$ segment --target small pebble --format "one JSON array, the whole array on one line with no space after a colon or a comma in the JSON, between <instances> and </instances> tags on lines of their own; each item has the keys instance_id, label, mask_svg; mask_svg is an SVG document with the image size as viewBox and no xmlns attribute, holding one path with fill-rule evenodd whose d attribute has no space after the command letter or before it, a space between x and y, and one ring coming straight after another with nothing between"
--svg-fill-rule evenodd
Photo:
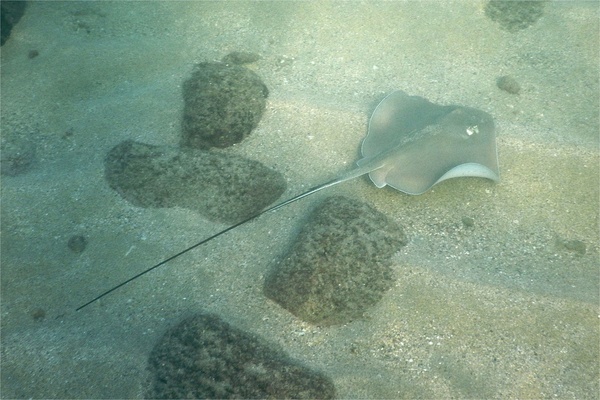
<instances>
[{"instance_id":1,"label":"small pebble","mask_svg":"<svg viewBox=\"0 0 600 400\"><path fill-rule=\"evenodd\" d=\"M475 222L473 218L469 217L462 217L461 221L465 227L473 227Z\"/></svg>"},{"instance_id":2,"label":"small pebble","mask_svg":"<svg viewBox=\"0 0 600 400\"><path fill-rule=\"evenodd\" d=\"M520 84L511 76L507 75L507 76L498 77L496 82L498 87L499 88L511 94L519 94L521 89Z\"/></svg>"},{"instance_id":3,"label":"small pebble","mask_svg":"<svg viewBox=\"0 0 600 400\"><path fill-rule=\"evenodd\" d=\"M85 249L87 245L87 240L84 236L80 235L74 235L69 239L68 244L69 249L73 252L78 254L82 253Z\"/></svg>"},{"instance_id":4,"label":"small pebble","mask_svg":"<svg viewBox=\"0 0 600 400\"><path fill-rule=\"evenodd\" d=\"M46 311L40 308L37 308L31 312L31 315L34 321L40 321L44 319L46 315Z\"/></svg>"}]
</instances>

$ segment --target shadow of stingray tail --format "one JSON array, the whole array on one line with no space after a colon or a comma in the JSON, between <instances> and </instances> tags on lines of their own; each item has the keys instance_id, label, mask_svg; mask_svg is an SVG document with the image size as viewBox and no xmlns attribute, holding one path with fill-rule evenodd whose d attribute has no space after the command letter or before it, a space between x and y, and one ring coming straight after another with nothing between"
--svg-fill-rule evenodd
<instances>
[{"instance_id":1,"label":"shadow of stingray tail","mask_svg":"<svg viewBox=\"0 0 600 400\"><path fill-rule=\"evenodd\" d=\"M335 179L317 186L313 187L306 191L287 200L277 204L251 216L212 235L198 242L167 258L147 269L137 274L113 287L102 293L76 309L78 311L93 303L125 285L138 278L163 265L206 243L242 225L251 221L264 214L277 210L294 202L324 189L368 173L374 169L372 163L366 163L365 165L358 167Z\"/></svg>"}]
</instances>

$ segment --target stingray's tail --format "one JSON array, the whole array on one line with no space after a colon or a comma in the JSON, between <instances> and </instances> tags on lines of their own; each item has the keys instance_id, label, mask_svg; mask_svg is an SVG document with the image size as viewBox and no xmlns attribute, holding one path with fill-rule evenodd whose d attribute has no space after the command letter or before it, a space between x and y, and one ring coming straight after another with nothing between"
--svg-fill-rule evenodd
<instances>
[{"instance_id":1,"label":"stingray's tail","mask_svg":"<svg viewBox=\"0 0 600 400\"><path fill-rule=\"evenodd\" d=\"M350 179L359 175L353 175L348 174L328 182L314 187L296 196L266 209L220 231L209 237L204 239L197 243L171 256L115 286L104 292L76 309L78 311L134 280L163 265L204 244L266 213L274 211L319 191Z\"/></svg>"}]
</instances>

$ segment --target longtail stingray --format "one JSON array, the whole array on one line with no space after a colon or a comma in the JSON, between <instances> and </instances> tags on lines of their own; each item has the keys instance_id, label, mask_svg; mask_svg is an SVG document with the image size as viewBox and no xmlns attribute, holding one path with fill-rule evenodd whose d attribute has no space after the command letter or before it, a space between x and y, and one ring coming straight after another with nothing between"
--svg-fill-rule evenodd
<instances>
[{"instance_id":1,"label":"longtail stingray","mask_svg":"<svg viewBox=\"0 0 600 400\"><path fill-rule=\"evenodd\" d=\"M488 113L472 108L455 105L436 105L421 97L408 95L402 91L395 91L383 99L378 105L370 118L367 135L363 141L361 149L362 157L355 168L330 181L311 188L305 192L257 213L169 257L108 290L76 309L79 310L139 277L200 246L266 213L276 210L319 191L357 177L367 174L375 185L380 188L386 185L408 194L415 195L422 194L441 181L458 177L480 177L500 181L493 118Z\"/></svg>"}]
</instances>

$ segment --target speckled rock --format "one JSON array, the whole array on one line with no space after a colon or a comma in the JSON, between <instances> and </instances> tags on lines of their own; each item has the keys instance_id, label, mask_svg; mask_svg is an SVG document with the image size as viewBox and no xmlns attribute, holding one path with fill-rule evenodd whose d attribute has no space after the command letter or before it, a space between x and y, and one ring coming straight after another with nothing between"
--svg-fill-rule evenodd
<instances>
[{"instance_id":1,"label":"speckled rock","mask_svg":"<svg viewBox=\"0 0 600 400\"><path fill-rule=\"evenodd\" d=\"M258 212L277 199L286 188L286 182L282 175L258 162L222 152L213 152L190 149L181 149L150 145L128 140L114 147L105 158L105 176L110 186L124 198L139 207L181 207L194 210L211 220L229 223L235 223Z\"/></svg>"},{"instance_id":2,"label":"speckled rock","mask_svg":"<svg viewBox=\"0 0 600 400\"><path fill-rule=\"evenodd\" d=\"M265 280L264 294L303 320L314 324L325 325L345 323L362 316L367 309L377 303L394 282L393 272L391 268L391 256L406 244L406 238L401 228L381 213L364 203L335 195L327 199L315 210L295 241L288 254L275 264Z\"/></svg>"},{"instance_id":3,"label":"speckled rock","mask_svg":"<svg viewBox=\"0 0 600 400\"><path fill-rule=\"evenodd\" d=\"M198 64L191 76L183 85L184 108L182 128L182 145L195 148L206 149L213 147L224 148L240 142L258 125L264 111L268 94L268 89L257 74L246 68L232 63L207 62Z\"/></svg>"},{"instance_id":4,"label":"speckled rock","mask_svg":"<svg viewBox=\"0 0 600 400\"><path fill-rule=\"evenodd\" d=\"M225 322L217 316L209 314L200 314L187 318L167 332L151 352L149 359L149 369L151 373L151 384L146 396L150 398L180 399L185 398L228 399L236 398L241 399L329 399L335 397L335 389L331 380L322 374L311 370L290 359L284 352L270 344Z\"/></svg>"}]
</instances>

